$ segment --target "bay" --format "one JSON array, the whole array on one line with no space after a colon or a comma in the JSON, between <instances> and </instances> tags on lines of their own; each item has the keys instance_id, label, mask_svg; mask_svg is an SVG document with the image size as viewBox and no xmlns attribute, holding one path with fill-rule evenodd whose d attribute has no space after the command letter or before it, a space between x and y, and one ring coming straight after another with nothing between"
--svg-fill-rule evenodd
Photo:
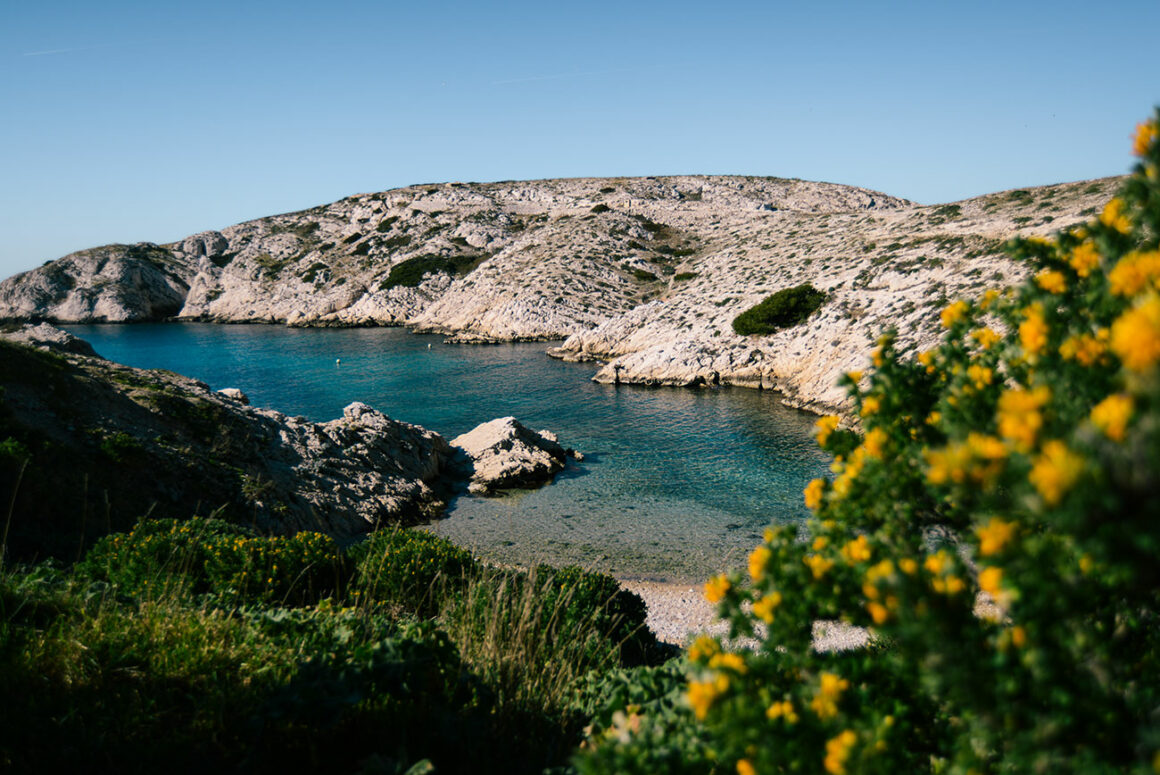
<instances>
[{"instance_id":1,"label":"bay","mask_svg":"<svg viewBox=\"0 0 1160 775\"><path fill-rule=\"evenodd\" d=\"M322 422L340 416L345 405L360 400L396 419L421 425L451 438L495 417L513 415L529 427L556 431L562 443L582 452L585 460L571 464L549 487L492 498L460 496L429 529L494 560L524 565L532 563L575 564L625 577L691 582L740 563L769 523L798 523L808 515L800 494L809 480L824 473L830 461L812 440L813 415L781 406L772 393L738 388L692 389L600 385L591 381L593 365L559 362L544 355L546 344L450 345L437 336L417 335L399 328L305 329L277 325L164 324L72 325L67 330L89 341L102 356L134 367L167 369L205 381L214 389L236 387L247 393L253 404Z\"/></svg>"}]
</instances>

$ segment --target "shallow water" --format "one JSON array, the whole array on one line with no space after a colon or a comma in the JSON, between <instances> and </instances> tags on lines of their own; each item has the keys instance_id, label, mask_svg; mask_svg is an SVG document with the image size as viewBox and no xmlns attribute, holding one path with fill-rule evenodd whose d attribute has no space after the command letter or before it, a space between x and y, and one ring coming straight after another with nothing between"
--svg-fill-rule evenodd
<instances>
[{"instance_id":1,"label":"shallow water","mask_svg":"<svg viewBox=\"0 0 1160 775\"><path fill-rule=\"evenodd\" d=\"M590 381L593 365L564 363L544 356L544 343L473 346L443 344L441 337L416 335L401 329L298 329L279 326L191 324L69 325L106 358L137 367L169 369L207 382L213 388L237 387L248 394L252 403L319 421L334 419L350 401L362 401L397 419L425 426L450 438L495 417L513 415L530 427L557 432L562 443L583 452L585 460L569 466L551 486L498 498L460 497L431 529L490 558L513 563L574 563L624 576L691 582L740 562L770 522L798 521L807 515L800 493L808 481L824 472L830 460L812 443L813 416L781 406L773 394L747 389L686 389L599 385Z\"/></svg>"}]
</instances>

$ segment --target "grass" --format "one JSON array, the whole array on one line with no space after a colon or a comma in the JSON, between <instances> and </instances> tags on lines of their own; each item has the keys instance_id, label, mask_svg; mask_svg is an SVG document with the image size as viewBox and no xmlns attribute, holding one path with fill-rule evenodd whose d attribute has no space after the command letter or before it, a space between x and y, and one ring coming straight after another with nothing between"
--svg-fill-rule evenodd
<instances>
[{"instance_id":1,"label":"grass","mask_svg":"<svg viewBox=\"0 0 1160 775\"><path fill-rule=\"evenodd\" d=\"M47 564L0 567L0 693L0 766L18 771L100 771L403 772L426 761L444 772L538 772L566 764L588 719L576 711L574 697L591 674L663 657L643 623L643 603L608 577L575 569L538 568L524 571L488 567L442 539L413 530L387 530L337 556L321 536L265 537L214 520L148 520L129 534L108 535L75 567ZM248 570L261 570L257 586L240 583ZM314 547L306 555L293 546Z\"/></svg>"}]
</instances>

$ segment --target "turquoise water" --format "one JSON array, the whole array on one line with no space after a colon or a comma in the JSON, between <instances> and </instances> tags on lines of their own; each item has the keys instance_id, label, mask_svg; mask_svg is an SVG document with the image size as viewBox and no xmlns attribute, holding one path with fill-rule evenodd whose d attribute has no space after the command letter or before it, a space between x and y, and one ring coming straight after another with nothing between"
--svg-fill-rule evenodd
<instances>
[{"instance_id":1,"label":"turquoise water","mask_svg":"<svg viewBox=\"0 0 1160 775\"><path fill-rule=\"evenodd\" d=\"M686 389L599 385L590 381L593 365L564 363L544 356L544 343L473 346L444 344L439 336L415 335L401 329L300 329L265 325L139 324L68 326L106 358L137 367L167 369L205 381L213 388L237 387L247 393L253 404L320 421L334 419L350 401L363 401L396 419L425 426L450 438L498 416L513 415L531 428L551 430L586 457L544 488L498 498L460 497L430 529L495 560L524 564L529 562L574 563L623 576L690 581L738 564L771 522L797 521L807 515L800 495L808 480L823 473L830 462L812 441L813 416L781 406L772 394L746 389Z\"/></svg>"}]
</instances>

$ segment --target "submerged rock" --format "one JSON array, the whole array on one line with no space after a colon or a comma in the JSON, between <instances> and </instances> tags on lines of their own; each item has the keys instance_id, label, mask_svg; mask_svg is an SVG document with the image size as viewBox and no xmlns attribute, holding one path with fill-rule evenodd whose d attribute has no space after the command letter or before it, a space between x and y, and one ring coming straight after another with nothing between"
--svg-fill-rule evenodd
<instances>
[{"instance_id":1,"label":"submerged rock","mask_svg":"<svg viewBox=\"0 0 1160 775\"><path fill-rule=\"evenodd\" d=\"M561 446L555 434L547 431L536 432L529 429L512 416L495 419L451 440L451 446L460 450L467 460L470 471L469 491L478 494L490 494L502 489L535 487L549 482L566 464L568 457L576 457L576 453Z\"/></svg>"}]
</instances>

